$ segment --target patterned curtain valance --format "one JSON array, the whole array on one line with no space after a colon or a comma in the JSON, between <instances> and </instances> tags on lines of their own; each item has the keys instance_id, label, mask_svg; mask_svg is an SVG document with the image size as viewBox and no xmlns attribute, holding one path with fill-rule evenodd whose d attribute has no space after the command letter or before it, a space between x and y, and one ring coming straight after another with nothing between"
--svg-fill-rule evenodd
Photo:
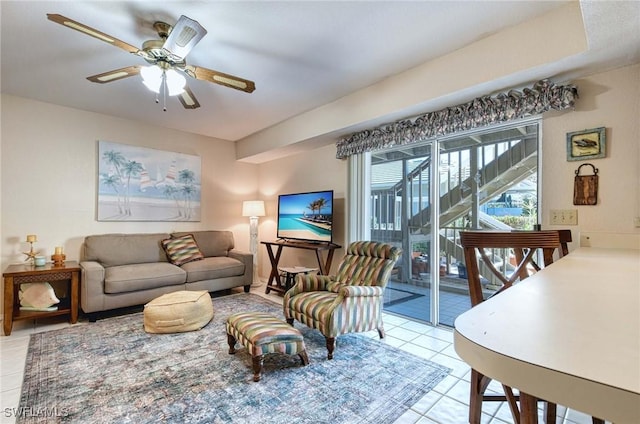
<instances>
[{"instance_id":1,"label":"patterned curtain valance","mask_svg":"<svg viewBox=\"0 0 640 424\"><path fill-rule=\"evenodd\" d=\"M467 103L424 114L415 118L395 122L372 129L359 132L336 142L337 151L336 158L342 159L352 155L393 146L408 144L435 137L539 114L553 109L561 110L573 107L578 94L575 85L557 85L547 80L541 80L529 88L525 88L521 91L512 90L507 93L501 93L493 97L485 96L477 98Z\"/></svg>"}]
</instances>

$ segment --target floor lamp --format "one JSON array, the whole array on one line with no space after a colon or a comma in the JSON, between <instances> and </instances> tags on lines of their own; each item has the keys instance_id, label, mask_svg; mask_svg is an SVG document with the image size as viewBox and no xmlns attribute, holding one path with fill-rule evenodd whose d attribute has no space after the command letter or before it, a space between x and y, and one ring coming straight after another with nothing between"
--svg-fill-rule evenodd
<instances>
[{"instance_id":1,"label":"floor lamp","mask_svg":"<svg viewBox=\"0 0 640 424\"><path fill-rule=\"evenodd\" d=\"M257 260L258 234L258 217L265 216L265 212L264 201L256 200L251 201L244 201L243 206L242 215L245 217L249 217L250 223L250 251L253 256L253 281L255 282L257 274L258 261Z\"/></svg>"}]
</instances>

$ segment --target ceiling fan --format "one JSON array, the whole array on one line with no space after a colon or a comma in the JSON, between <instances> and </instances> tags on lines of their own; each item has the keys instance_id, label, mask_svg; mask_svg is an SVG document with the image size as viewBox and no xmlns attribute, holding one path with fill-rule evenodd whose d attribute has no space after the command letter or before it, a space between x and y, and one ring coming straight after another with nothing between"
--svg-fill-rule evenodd
<instances>
[{"instance_id":1,"label":"ceiling fan","mask_svg":"<svg viewBox=\"0 0 640 424\"><path fill-rule=\"evenodd\" d=\"M106 83L141 74L144 84L150 89L158 94L169 95L177 95L185 109L194 109L200 107L199 102L186 84L184 74L196 79L210 82L250 93L255 90L254 82L228 74L197 66L187 64L185 58L195 45L206 35L207 31L196 21L182 15L173 27L165 22L156 22L152 25L161 39L144 41L142 48L138 48L93 28L58 14L47 14L48 19L59 24L78 31L120 48L128 52L141 57L152 66L146 67L135 65L113 70L87 77L88 80L97 83Z\"/></svg>"}]
</instances>

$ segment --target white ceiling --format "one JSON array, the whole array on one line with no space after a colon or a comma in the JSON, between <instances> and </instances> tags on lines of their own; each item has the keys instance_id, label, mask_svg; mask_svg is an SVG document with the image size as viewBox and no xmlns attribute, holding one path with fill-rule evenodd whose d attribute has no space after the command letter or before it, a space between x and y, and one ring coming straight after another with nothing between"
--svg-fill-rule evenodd
<instances>
[{"instance_id":1,"label":"white ceiling","mask_svg":"<svg viewBox=\"0 0 640 424\"><path fill-rule=\"evenodd\" d=\"M398 73L465 46L482 38L565 5L568 1L320 1L37 1L1 1L1 88L3 93L229 140L239 140L297 115L333 101ZM151 26L156 19L173 24L181 14L196 19L209 32L187 57L188 63L235 75L255 82L256 90L251 94L206 82L189 79L188 84L202 106L198 110L185 110L176 98L168 99L166 113L154 101L155 95L146 89L138 76L103 84L90 83L85 77L126 66L146 64L142 59L96 39L47 20L46 13L61 14L136 46L158 36ZM581 5L589 43L589 53L547 65L549 72L538 72L549 77L559 75L579 76L640 61L640 1L583 1Z\"/></svg>"}]
</instances>

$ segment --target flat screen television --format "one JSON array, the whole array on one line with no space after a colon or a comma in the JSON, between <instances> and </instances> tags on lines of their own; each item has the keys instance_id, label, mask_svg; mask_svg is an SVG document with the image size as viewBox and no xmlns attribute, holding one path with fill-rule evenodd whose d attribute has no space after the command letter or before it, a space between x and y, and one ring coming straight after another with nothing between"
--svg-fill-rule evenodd
<instances>
[{"instance_id":1,"label":"flat screen television","mask_svg":"<svg viewBox=\"0 0 640 424\"><path fill-rule=\"evenodd\" d=\"M279 195L278 202L277 237L281 239L292 240L299 240L311 242L324 242L331 243L333 239L332 227L333 213L333 190Z\"/></svg>"}]
</instances>

